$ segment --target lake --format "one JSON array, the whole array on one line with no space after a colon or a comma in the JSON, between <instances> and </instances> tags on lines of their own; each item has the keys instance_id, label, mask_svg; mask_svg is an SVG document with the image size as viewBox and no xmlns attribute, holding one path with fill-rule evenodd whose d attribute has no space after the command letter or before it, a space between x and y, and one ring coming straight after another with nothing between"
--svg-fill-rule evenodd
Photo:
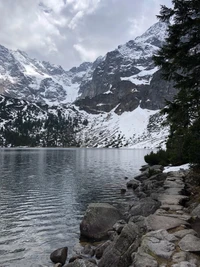
<instances>
[{"instance_id":1,"label":"lake","mask_svg":"<svg viewBox=\"0 0 200 267\"><path fill-rule=\"evenodd\" d=\"M0 149L0 267L29 267L52 266L49 256L52 251L60 247L68 246L70 255L74 254L72 248L79 243L79 225L86 209L88 204L92 202L106 202L118 206L122 205L130 198L135 199L133 194L120 195L120 189L126 186L126 182L125 177L132 178L139 173L139 169L144 163L144 155L150 152L146 150L116 149L43 149L38 148L36 149Z\"/></svg>"}]
</instances>

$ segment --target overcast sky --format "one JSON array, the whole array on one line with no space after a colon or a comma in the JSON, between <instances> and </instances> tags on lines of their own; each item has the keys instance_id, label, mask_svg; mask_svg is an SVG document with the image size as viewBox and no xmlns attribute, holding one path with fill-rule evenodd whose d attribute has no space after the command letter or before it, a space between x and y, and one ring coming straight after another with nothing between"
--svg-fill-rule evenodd
<instances>
[{"instance_id":1,"label":"overcast sky","mask_svg":"<svg viewBox=\"0 0 200 267\"><path fill-rule=\"evenodd\" d=\"M159 12L161 5L171 6L171 0L0 0L0 8L1 12L0 21L0 44L12 49L19 49L25 51L32 57L60 65L67 69L78 65L84 61L92 61L101 55L116 48L119 44L123 44L141 34L153 24L157 21L156 16Z\"/></svg>"}]
</instances>

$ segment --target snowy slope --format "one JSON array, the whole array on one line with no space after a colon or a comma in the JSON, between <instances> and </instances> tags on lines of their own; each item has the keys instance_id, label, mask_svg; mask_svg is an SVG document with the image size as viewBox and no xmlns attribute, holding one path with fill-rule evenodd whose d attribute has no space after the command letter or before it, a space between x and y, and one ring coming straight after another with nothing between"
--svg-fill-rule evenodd
<instances>
[{"instance_id":1,"label":"snowy slope","mask_svg":"<svg viewBox=\"0 0 200 267\"><path fill-rule=\"evenodd\" d=\"M165 147L165 142L167 138L168 134L168 128L160 125L165 118L159 114L159 110L155 111L144 109L138 106L134 111L130 112L125 112L121 115L117 115L113 109L109 114L105 113L97 115L88 114L88 113L81 111L83 117L88 120L88 125L81 130L80 135L80 142L81 146L92 147L119 147L140 148L146 148Z\"/></svg>"}]
</instances>

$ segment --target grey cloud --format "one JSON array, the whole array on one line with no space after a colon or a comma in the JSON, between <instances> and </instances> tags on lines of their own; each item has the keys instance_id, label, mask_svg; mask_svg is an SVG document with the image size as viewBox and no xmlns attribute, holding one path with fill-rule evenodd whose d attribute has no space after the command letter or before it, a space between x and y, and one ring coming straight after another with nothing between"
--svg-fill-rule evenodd
<instances>
[{"instance_id":1,"label":"grey cloud","mask_svg":"<svg viewBox=\"0 0 200 267\"><path fill-rule=\"evenodd\" d=\"M35 57L41 60L46 60L61 65L67 69L81 63L83 59L95 59L96 56L103 55L109 51L141 34L156 21L156 15L159 11L160 5L165 4L169 7L171 0L96 0L64 0L5 0L0 0L0 8L1 12L0 21L0 44L7 46L8 48L25 50L30 56Z\"/></svg>"}]
</instances>

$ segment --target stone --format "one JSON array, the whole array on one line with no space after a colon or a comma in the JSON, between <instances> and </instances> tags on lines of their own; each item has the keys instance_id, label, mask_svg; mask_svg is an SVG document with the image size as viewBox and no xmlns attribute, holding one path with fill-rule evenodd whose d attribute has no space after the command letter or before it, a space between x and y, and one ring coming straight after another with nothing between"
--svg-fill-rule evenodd
<instances>
[{"instance_id":1,"label":"stone","mask_svg":"<svg viewBox=\"0 0 200 267\"><path fill-rule=\"evenodd\" d=\"M197 267L197 265L193 263L191 263L187 261L184 261L180 262L176 264L171 265L171 267Z\"/></svg>"},{"instance_id":2,"label":"stone","mask_svg":"<svg viewBox=\"0 0 200 267\"><path fill-rule=\"evenodd\" d=\"M139 186L140 182L138 180L134 179L133 179L129 181L128 181L126 185L127 185L127 188L132 188L134 190Z\"/></svg>"},{"instance_id":3,"label":"stone","mask_svg":"<svg viewBox=\"0 0 200 267\"><path fill-rule=\"evenodd\" d=\"M177 238L183 238L185 235L190 234L197 236L197 233L192 229L183 229L185 230L181 230L173 233Z\"/></svg>"},{"instance_id":4,"label":"stone","mask_svg":"<svg viewBox=\"0 0 200 267\"><path fill-rule=\"evenodd\" d=\"M178 252L173 255L172 259L173 263L178 263L184 261L188 260L187 259L187 253L182 251L180 252Z\"/></svg>"},{"instance_id":5,"label":"stone","mask_svg":"<svg viewBox=\"0 0 200 267\"><path fill-rule=\"evenodd\" d=\"M122 230L126 224L126 222L124 220L120 220L116 222L113 226L113 230L114 230L119 234L120 234Z\"/></svg>"},{"instance_id":6,"label":"stone","mask_svg":"<svg viewBox=\"0 0 200 267\"><path fill-rule=\"evenodd\" d=\"M135 223L138 227L141 234L145 233L146 231L145 217L143 216L132 216L129 220L129 222L131 222Z\"/></svg>"},{"instance_id":7,"label":"stone","mask_svg":"<svg viewBox=\"0 0 200 267\"><path fill-rule=\"evenodd\" d=\"M174 211L182 211L183 210L183 206L179 205L174 205L170 204L172 205L168 204L163 204L165 205L161 205L160 208L167 211L169 210Z\"/></svg>"},{"instance_id":8,"label":"stone","mask_svg":"<svg viewBox=\"0 0 200 267\"><path fill-rule=\"evenodd\" d=\"M200 220L200 203L191 213L192 216L195 216L199 218Z\"/></svg>"},{"instance_id":9,"label":"stone","mask_svg":"<svg viewBox=\"0 0 200 267\"><path fill-rule=\"evenodd\" d=\"M200 252L200 238L197 237L191 234L189 234L185 235L180 241L179 244L178 244L181 250L185 251L196 252Z\"/></svg>"},{"instance_id":10,"label":"stone","mask_svg":"<svg viewBox=\"0 0 200 267\"><path fill-rule=\"evenodd\" d=\"M102 240L108 237L108 231L112 229L113 225L121 218L121 216L119 212L116 208L109 204L105 203L93 203L88 206L88 207L85 214L80 226L81 237L84 237L89 239L98 240Z\"/></svg>"},{"instance_id":11,"label":"stone","mask_svg":"<svg viewBox=\"0 0 200 267\"><path fill-rule=\"evenodd\" d=\"M123 229L121 233L105 250L102 257L99 262L98 266L101 267L126 267L130 265L132 261L131 258L132 253L136 251L139 246L139 230L137 226L133 223L128 223Z\"/></svg>"},{"instance_id":12,"label":"stone","mask_svg":"<svg viewBox=\"0 0 200 267\"><path fill-rule=\"evenodd\" d=\"M158 198L162 205L178 205L184 201L188 199L188 196L180 195L174 195L166 194L162 194L158 197L160 198Z\"/></svg>"},{"instance_id":13,"label":"stone","mask_svg":"<svg viewBox=\"0 0 200 267\"><path fill-rule=\"evenodd\" d=\"M84 258L80 255L76 255L72 256L69 260L69 263L73 262L78 259L82 259Z\"/></svg>"},{"instance_id":14,"label":"stone","mask_svg":"<svg viewBox=\"0 0 200 267\"><path fill-rule=\"evenodd\" d=\"M148 170L147 170L142 173L134 177L134 179L139 180L137 181L142 181L148 179Z\"/></svg>"},{"instance_id":15,"label":"stone","mask_svg":"<svg viewBox=\"0 0 200 267\"><path fill-rule=\"evenodd\" d=\"M149 197L147 198L141 199L139 203L132 207L131 208L129 212L132 216L135 216L140 215L145 217L149 215L154 213L159 207L160 206L160 202L156 201Z\"/></svg>"},{"instance_id":16,"label":"stone","mask_svg":"<svg viewBox=\"0 0 200 267\"><path fill-rule=\"evenodd\" d=\"M163 229L156 231L148 232L144 237L143 235L141 246L141 250L146 253L150 253L150 252L159 257L166 259L170 259L170 258L174 252L175 247L174 243L177 239L174 235L170 234L165 230L161 230Z\"/></svg>"},{"instance_id":17,"label":"stone","mask_svg":"<svg viewBox=\"0 0 200 267\"><path fill-rule=\"evenodd\" d=\"M62 267L63 265L61 263L57 263L53 266L56 267Z\"/></svg>"},{"instance_id":18,"label":"stone","mask_svg":"<svg viewBox=\"0 0 200 267\"><path fill-rule=\"evenodd\" d=\"M149 215L146 219L146 226L148 230L156 230L163 229L167 230L170 229L175 228L181 225L187 225L188 223L186 221L171 217L166 216L162 216L153 214L154 215Z\"/></svg>"},{"instance_id":19,"label":"stone","mask_svg":"<svg viewBox=\"0 0 200 267\"><path fill-rule=\"evenodd\" d=\"M93 263L88 260L80 259L78 259L74 261L63 266L66 267L96 267L97 265Z\"/></svg>"},{"instance_id":20,"label":"stone","mask_svg":"<svg viewBox=\"0 0 200 267\"><path fill-rule=\"evenodd\" d=\"M92 257L94 256L95 252L95 250L90 246L92 245L87 244L87 246L86 244L81 252L81 254L86 255Z\"/></svg>"},{"instance_id":21,"label":"stone","mask_svg":"<svg viewBox=\"0 0 200 267\"><path fill-rule=\"evenodd\" d=\"M138 267L158 267L158 263L153 257L148 254L141 251L140 252L140 248L139 248L137 253L132 253L135 255L132 255L133 259L133 265L131 266Z\"/></svg>"},{"instance_id":22,"label":"stone","mask_svg":"<svg viewBox=\"0 0 200 267\"><path fill-rule=\"evenodd\" d=\"M104 251L112 242L109 240L97 246L96 250L95 251L95 255L97 259L100 259L102 256Z\"/></svg>"},{"instance_id":23,"label":"stone","mask_svg":"<svg viewBox=\"0 0 200 267\"><path fill-rule=\"evenodd\" d=\"M60 248L54 251L50 254L50 258L53 263L62 263L60 264L64 265L67 258L68 248L66 247L62 247L64 248Z\"/></svg>"},{"instance_id":24,"label":"stone","mask_svg":"<svg viewBox=\"0 0 200 267\"><path fill-rule=\"evenodd\" d=\"M126 193L126 189L124 188L121 189L121 194L125 194Z\"/></svg>"}]
</instances>

